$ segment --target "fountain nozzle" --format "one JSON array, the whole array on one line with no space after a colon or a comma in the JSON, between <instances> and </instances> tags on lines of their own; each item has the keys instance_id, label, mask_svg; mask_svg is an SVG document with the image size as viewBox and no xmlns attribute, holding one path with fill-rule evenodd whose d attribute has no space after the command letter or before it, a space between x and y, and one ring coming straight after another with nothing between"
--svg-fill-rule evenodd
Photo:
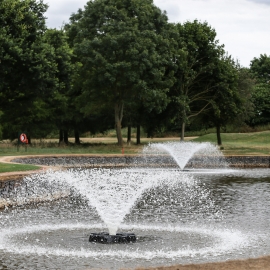
<instances>
[{"instance_id":1,"label":"fountain nozzle","mask_svg":"<svg viewBox=\"0 0 270 270\"><path fill-rule=\"evenodd\" d=\"M100 232L102 233L91 233L89 237L89 242L92 242L106 244L125 243L135 243L137 239L135 234L133 233L118 233L115 235L109 235L111 234L104 232Z\"/></svg>"}]
</instances>

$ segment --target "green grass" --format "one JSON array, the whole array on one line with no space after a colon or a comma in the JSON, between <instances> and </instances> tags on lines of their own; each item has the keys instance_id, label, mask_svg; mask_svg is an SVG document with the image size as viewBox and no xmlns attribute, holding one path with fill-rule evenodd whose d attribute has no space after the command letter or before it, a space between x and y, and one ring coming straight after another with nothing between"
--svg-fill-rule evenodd
<instances>
[{"instance_id":1,"label":"green grass","mask_svg":"<svg viewBox=\"0 0 270 270\"><path fill-rule=\"evenodd\" d=\"M122 154L122 148L116 144L116 138L106 137L104 138L88 138L83 141L82 145L78 146L71 144L68 146L58 146L57 141L46 140L34 142L33 145L26 148L21 146L18 150L16 145L7 142L0 144L0 156L36 155L76 154ZM263 132L243 133L221 133L222 143L222 152L226 155L270 155L270 131L261 131ZM153 138L155 139L145 138L141 138L141 145L135 145L135 138L130 145L125 144L123 148L125 154L136 154L140 153L144 145L152 142L179 141L179 137L169 138ZM16 164L8 164L0 163L0 172L22 171L29 170L34 170L38 168L38 166ZM216 144L217 142L215 133L204 135L192 140L196 142L209 142Z\"/></svg>"},{"instance_id":2,"label":"green grass","mask_svg":"<svg viewBox=\"0 0 270 270\"><path fill-rule=\"evenodd\" d=\"M9 172L17 171L21 171L36 170L40 168L39 166L30 165L16 164L12 164L0 163L0 173Z\"/></svg>"},{"instance_id":3,"label":"green grass","mask_svg":"<svg viewBox=\"0 0 270 270\"><path fill-rule=\"evenodd\" d=\"M64 145L60 146L56 142L56 140L52 140L34 141L33 144L26 147L21 145L19 148L14 144L8 142L0 144L0 156L4 156L31 155L35 155L58 154L122 154L122 147L117 145L116 142L117 142L116 138L104 137L106 138L92 138L82 139L82 145L74 145L72 142L69 146ZM125 154L137 154L142 150L143 146L149 143L154 142L162 142L170 140L181 140L178 138L141 138L141 145L136 145L134 138L130 145L124 144L123 148ZM69 140L73 142L73 137Z\"/></svg>"},{"instance_id":4,"label":"green grass","mask_svg":"<svg viewBox=\"0 0 270 270\"><path fill-rule=\"evenodd\" d=\"M170 140L177 140L172 138L154 139L141 138L141 145L137 145L133 142L129 145L125 144L123 148L117 145L115 138L94 138L90 140L88 138L85 142L78 146L71 143L69 146L58 146L57 140L50 140L36 141L30 146L20 146L18 149L16 145L9 142L2 142L0 145L0 156L16 156L33 155L37 155L78 154L99 154L103 155L110 154L117 154L121 155L123 150L125 154L138 154L142 150L143 146L151 142L160 142ZM0 173L6 172L19 171L34 170L40 168L37 166L27 165L17 164L19 165L13 164L0 163Z\"/></svg>"},{"instance_id":5,"label":"green grass","mask_svg":"<svg viewBox=\"0 0 270 270\"><path fill-rule=\"evenodd\" d=\"M270 155L270 131L262 131L264 132L242 133L221 133L223 151L222 152L226 155ZM212 133L213 134L208 134L194 139L194 141L199 142L211 142L215 144L217 143L216 134Z\"/></svg>"}]
</instances>

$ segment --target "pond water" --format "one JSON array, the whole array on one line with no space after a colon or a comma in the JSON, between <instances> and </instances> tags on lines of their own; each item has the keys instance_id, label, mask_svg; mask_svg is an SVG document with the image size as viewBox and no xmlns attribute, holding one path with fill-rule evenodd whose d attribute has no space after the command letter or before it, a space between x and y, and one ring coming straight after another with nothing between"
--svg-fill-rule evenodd
<instances>
[{"instance_id":1,"label":"pond water","mask_svg":"<svg viewBox=\"0 0 270 270\"><path fill-rule=\"evenodd\" d=\"M27 179L14 194L12 199L20 202L19 198L40 197L57 192L69 195L52 202L51 197L45 202L18 205L0 211L0 269L84 269L101 268L110 269L129 268L206 262L257 257L270 254L270 169L191 169L185 172L175 169L144 169L134 168L125 170L113 169L80 169L46 173L42 176L36 175ZM107 245L88 242L90 232L108 231L109 223L119 231L136 233L137 243ZM104 175L115 181L105 181ZM36 182L35 189L31 187L32 180ZM156 180L150 185L151 179Z\"/></svg>"}]
</instances>

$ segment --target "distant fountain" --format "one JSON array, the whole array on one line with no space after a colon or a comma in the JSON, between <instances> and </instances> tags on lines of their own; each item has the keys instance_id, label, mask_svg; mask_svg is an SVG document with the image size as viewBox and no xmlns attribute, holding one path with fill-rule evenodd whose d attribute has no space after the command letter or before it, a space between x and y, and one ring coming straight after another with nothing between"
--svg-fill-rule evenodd
<instances>
[{"instance_id":1,"label":"distant fountain","mask_svg":"<svg viewBox=\"0 0 270 270\"><path fill-rule=\"evenodd\" d=\"M265 222L259 222L270 217L270 182L269 171L261 170L250 171L229 169L222 155L215 146L207 143L177 142L149 144L131 167L123 168L77 168L46 172L25 177L22 184L16 187L8 200L19 206L7 208L0 213L0 268L11 261L18 268L28 268L47 267L51 263L57 268L62 269L79 267L120 269L119 267L151 266L181 263L208 262L210 257L215 261L248 257L252 254L258 256L270 252L269 227ZM97 238L102 238L102 242L113 243L117 234L121 238L118 245L97 245ZM257 217L254 225L250 213ZM73 257L66 264L66 257ZM16 254L12 260L10 254ZM252 178L257 188L253 187ZM252 248L256 243L256 251ZM99 231L97 236L93 231ZM258 210L263 206L263 211Z\"/></svg>"},{"instance_id":2,"label":"distant fountain","mask_svg":"<svg viewBox=\"0 0 270 270\"><path fill-rule=\"evenodd\" d=\"M217 147L210 143L180 142L168 142L164 143L153 143L144 148L144 153L146 156L149 155L154 154L158 155L158 160L162 154L167 153L177 164L181 170L184 170L189 161L193 158L193 166L197 167L206 168L212 167L213 168L222 168L229 167L222 153L217 148Z\"/></svg>"}]
</instances>

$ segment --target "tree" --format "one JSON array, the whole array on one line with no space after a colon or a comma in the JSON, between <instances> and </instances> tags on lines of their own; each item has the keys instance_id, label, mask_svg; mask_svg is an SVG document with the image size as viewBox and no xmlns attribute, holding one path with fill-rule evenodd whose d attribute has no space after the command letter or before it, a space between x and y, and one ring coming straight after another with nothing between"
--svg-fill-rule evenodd
<instances>
[{"instance_id":1,"label":"tree","mask_svg":"<svg viewBox=\"0 0 270 270\"><path fill-rule=\"evenodd\" d=\"M259 58L255 58L251 61L250 70L253 77L255 81L255 85L254 90L252 96L252 100L254 104L254 116L251 122L252 126L263 125L267 125L270 121L270 57L265 54L261 54Z\"/></svg>"},{"instance_id":2,"label":"tree","mask_svg":"<svg viewBox=\"0 0 270 270\"><path fill-rule=\"evenodd\" d=\"M135 1L125 0L96 0L87 2L84 11L80 11L71 17L70 25L66 27L73 41L75 53L82 65L79 71L82 91L79 100L82 111L88 116L97 109L108 107L114 108L115 127L119 146L123 144L121 129L125 103L140 102L150 111L154 109L162 111L167 105L167 92L173 81L170 74L165 74L171 64L170 41L166 32L167 24L167 16L154 6L152 0L139 0Z\"/></svg>"},{"instance_id":3,"label":"tree","mask_svg":"<svg viewBox=\"0 0 270 270\"><path fill-rule=\"evenodd\" d=\"M181 140L184 140L185 127L192 117L197 116L205 110L210 108L210 102L213 89L213 84L210 83L213 72L215 69L219 58L224 54L223 45L218 45L218 40L216 40L216 32L206 22L201 23L196 20L193 22L187 22L182 25L178 24L175 25L177 46L174 53L174 62L177 67L177 71L175 73L175 83L171 89L170 92L172 103L171 105L179 122L181 122Z\"/></svg>"},{"instance_id":4,"label":"tree","mask_svg":"<svg viewBox=\"0 0 270 270\"><path fill-rule=\"evenodd\" d=\"M73 118L77 117L77 112L75 107L73 104L73 98L70 93L72 89L73 83L73 79L75 76L77 64L72 62L73 54L72 50L69 46L68 42L68 38L63 30L49 29L45 33L44 37L47 43L53 48L56 65L57 66L55 74L57 81L52 94L48 100L49 105L52 116L51 120L59 130L59 143L62 142L68 143L68 130L75 126L74 122L81 121Z\"/></svg>"},{"instance_id":5,"label":"tree","mask_svg":"<svg viewBox=\"0 0 270 270\"><path fill-rule=\"evenodd\" d=\"M240 97L242 106L241 107L241 111L237 114L232 123L234 127L239 129L239 132L241 127L246 126L254 116L254 105L252 100L252 96L254 91L255 82L251 75L250 69L241 67L239 64L236 67L238 71L238 83L237 87L239 96Z\"/></svg>"},{"instance_id":6,"label":"tree","mask_svg":"<svg viewBox=\"0 0 270 270\"><path fill-rule=\"evenodd\" d=\"M251 61L250 68L250 69L257 81L258 82L268 84L270 83L270 56L268 56L265 54L261 54L259 58L255 58Z\"/></svg>"},{"instance_id":7,"label":"tree","mask_svg":"<svg viewBox=\"0 0 270 270\"><path fill-rule=\"evenodd\" d=\"M3 123L4 133L10 137L16 137L19 131L27 131L29 135L43 136L52 128L51 123L47 121L51 116L46 100L51 94L51 89L54 89L56 82L55 74L56 70L56 65L54 57L54 52L50 45L44 41L44 33L46 29L44 16L47 6L41 1L28 0L24 1L10 0L3 0L0 3L0 73L1 80L0 85L0 107L3 113L1 119Z\"/></svg>"},{"instance_id":8,"label":"tree","mask_svg":"<svg viewBox=\"0 0 270 270\"><path fill-rule=\"evenodd\" d=\"M236 66L233 60L230 56L224 55L217 63L214 71L212 77L213 95L210 101L211 105L211 110L207 113L208 121L210 119L216 128L217 140L218 145L222 145L221 134L221 127L223 127L227 124L233 121L236 116L241 113L243 104L239 95L238 88L238 71Z\"/></svg>"}]
</instances>

